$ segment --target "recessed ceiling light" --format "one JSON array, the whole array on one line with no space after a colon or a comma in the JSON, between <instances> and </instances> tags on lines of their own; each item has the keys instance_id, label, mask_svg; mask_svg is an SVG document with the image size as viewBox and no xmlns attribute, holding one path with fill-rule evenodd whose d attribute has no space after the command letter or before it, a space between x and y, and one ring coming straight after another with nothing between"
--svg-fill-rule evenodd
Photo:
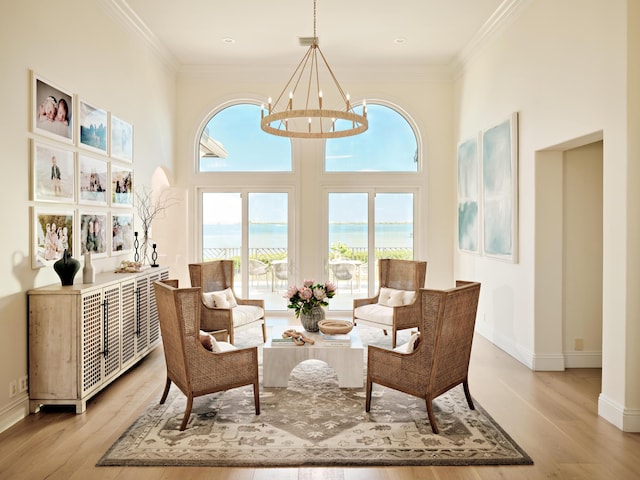
<instances>
[{"instance_id":1,"label":"recessed ceiling light","mask_svg":"<svg viewBox=\"0 0 640 480\"><path fill-rule=\"evenodd\" d=\"M398 37L393 40L394 43L400 45L400 44L404 44L406 41L406 39L402 37Z\"/></svg>"},{"instance_id":2,"label":"recessed ceiling light","mask_svg":"<svg viewBox=\"0 0 640 480\"><path fill-rule=\"evenodd\" d=\"M222 39L222 42L226 44L233 44L235 43L235 39L228 37Z\"/></svg>"}]
</instances>

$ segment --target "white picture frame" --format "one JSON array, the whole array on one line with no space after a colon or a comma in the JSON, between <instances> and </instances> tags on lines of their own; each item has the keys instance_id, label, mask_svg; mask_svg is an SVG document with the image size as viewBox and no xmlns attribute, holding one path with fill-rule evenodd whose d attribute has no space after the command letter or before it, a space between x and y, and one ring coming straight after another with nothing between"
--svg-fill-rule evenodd
<instances>
[{"instance_id":1,"label":"white picture frame","mask_svg":"<svg viewBox=\"0 0 640 480\"><path fill-rule=\"evenodd\" d=\"M52 265L58 260L62 258L66 248L73 257L75 241L74 237L76 216L74 208L60 207L61 208L47 207L31 207L32 213L32 268L36 269Z\"/></svg>"},{"instance_id":2,"label":"white picture frame","mask_svg":"<svg viewBox=\"0 0 640 480\"><path fill-rule=\"evenodd\" d=\"M76 195L76 156L74 151L65 147L31 139L31 174L32 182L31 189L32 193L31 197L33 201L40 202L75 203Z\"/></svg>"},{"instance_id":3,"label":"white picture frame","mask_svg":"<svg viewBox=\"0 0 640 480\"><path fill-rule=\"evenodd\" d=\"M78 145L89 150L106 155L108 154L109 126L108 112L81 99L78 103L78 141Z\"/></svg>"},{"instance_id":4,"label":"white picture frame","mask_svg":"<svg viewBox=\"0 0 640 480\"><path fill-rule=\"evenodd\" d=\"M131 163L133 160L133 126L129 123L112 114L111 115L111 125L110 130L111 134L110 139L110 151L111 157L117 159Z\"/></svg>"},{"instance_id":5,"label":"white picture frame","mask_svg":"<svg viewBox=\"0 0 640 480\"><path fill-rule=\"evenodd\" d=\"M31 114L32 132L68 144L75 144L75 95L71 92L55 84L32 71L31 75L32 79L32 99ZM62 109L64 105L67 114L61 118Z\"/></svg>"}]
</instances>

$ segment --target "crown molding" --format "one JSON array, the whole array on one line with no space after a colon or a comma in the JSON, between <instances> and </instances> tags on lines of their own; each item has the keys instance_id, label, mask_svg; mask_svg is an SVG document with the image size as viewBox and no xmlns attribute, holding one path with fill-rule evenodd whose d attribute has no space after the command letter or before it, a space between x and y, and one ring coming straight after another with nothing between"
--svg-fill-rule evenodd
<instances>
[{"instance_id":1,"label":"crown molding","mask_svg":"<svg viewBox=\"0 0 640 480\"><path fill-rule=\"evenodd\" d=\"M455 76L459 76L464 70L466 66L481 49L502 30L516 20L526 5L533 2L533 0L504 0L492 15L456 57L453 61L451 66Z\"/></svg>"},{"instance_id":2,"label":"crown molding","mask_svg":"<svg viewBox=\"0 0 640 480\"><path fill-rule=\"evenodd\" d=\"M140 37L149 47L163 62L166 65L175 72L179 70L180 65L176 57L172 54L134 11L129 5L126 0L100 0L101 3L129 30Z\"/></svg>"}]
</instances>

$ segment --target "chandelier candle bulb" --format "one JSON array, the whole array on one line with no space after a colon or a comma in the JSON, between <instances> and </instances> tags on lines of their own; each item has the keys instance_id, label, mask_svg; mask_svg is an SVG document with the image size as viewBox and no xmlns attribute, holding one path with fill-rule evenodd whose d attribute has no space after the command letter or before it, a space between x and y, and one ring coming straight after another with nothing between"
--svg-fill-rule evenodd
<instances>
[{"instance_id":1,"label":"chandelier candle bulb","mask_svg":"<svg viewBox=\"0 0 640 480\"><path fill-rule=\"evenodd\" d=\"M321 90L319 93L319 109L322 109L322 101L323 97L322 92Z\"/></svg>"},{"instance_id":2,"label":"chandelier candle bulb","mask_svg":"<svg viewBox=\"0 0 640 480\"><path fill-rule=\"evenodd\" d=\"M292 110L292 104L293 94L291 91L289 94L289 110Z\"/></svg>"},{"instance_id":3,"label":"chandelier candle bulb","mask_svg":"<svg viewBox=\"0 0 640 480\"><path fill-rule=\"evenodd\" d=\"M268 99L268 114L271 114L272 106L272 99L270 96Z\"/></svg>"}]
</instances>

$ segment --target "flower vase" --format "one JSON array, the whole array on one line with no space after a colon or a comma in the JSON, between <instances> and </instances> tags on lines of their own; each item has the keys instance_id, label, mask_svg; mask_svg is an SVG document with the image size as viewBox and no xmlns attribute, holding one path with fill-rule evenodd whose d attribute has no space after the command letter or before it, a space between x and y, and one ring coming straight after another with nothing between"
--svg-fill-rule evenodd
<instances>
[{"instance_id":1,"label":"flower vase","mask_svg":"<svg viewBox=\"0 0 640 480\"><path fill-rule=\"evenodd\" d=\"M324 309L320 306L315 306L311 308L311 312L309 313L300 312L300 320L303 327L306 331L311 332L319 332L318 322L325 319L325 313Z\"/></svg>"},{"instance_id":2,"label":"flower vase","mask_svg":"<svg viewBox=\"0 0 640 480\"><path fill-rule=\"evenodd\" d=\"M74 279L76 274L80 268L80 262L72 257L68 250L65 249L62 257L54 263L53 268L60 278L62 285L68 286L69 285L73 285Z\"/></svg>"}]
</instances>

